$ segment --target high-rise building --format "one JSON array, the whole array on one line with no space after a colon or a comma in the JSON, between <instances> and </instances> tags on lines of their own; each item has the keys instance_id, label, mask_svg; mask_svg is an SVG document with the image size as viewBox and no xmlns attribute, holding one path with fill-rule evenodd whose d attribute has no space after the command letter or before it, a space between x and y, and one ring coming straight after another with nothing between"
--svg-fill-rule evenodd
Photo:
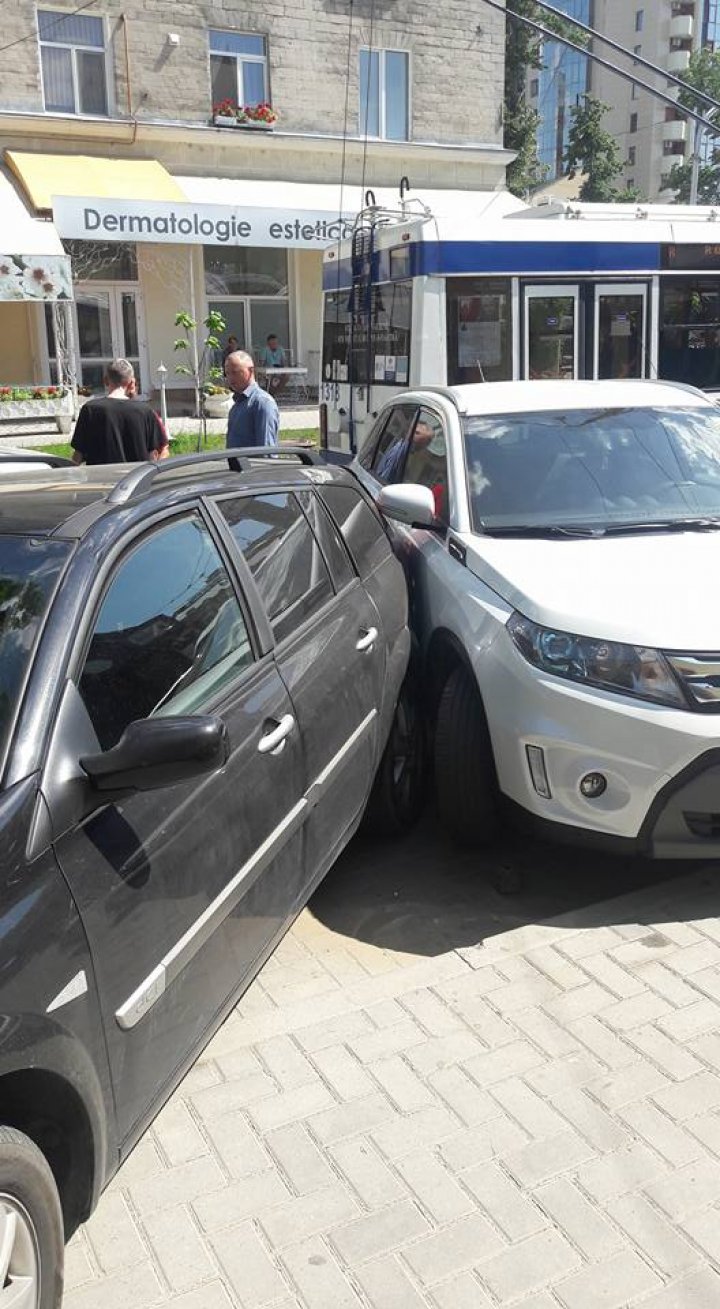
<instances>
[{"instance_id":1,"label":"high-rise building","mask_svg":"<svg viewBox=\"0 0 720 1309\"><path fill-rule=\"evenodd\" d=\"M530 105L539 112L538 143L538 158L545 172L546 180L551 181L564 173L564 158L572 119L571 109L589 88L590 62L586 57L556 42L547 42L544 48L542 69L530 71L529 78ZM555 7L561 9L571 17L590 25L592 16L592 0L557 0Z\"/></svg>"},{"instance_id":2,"label":"high-rise building","mask_svg":"<svg viewBox=\"0 0 720 1309\"><path fill-rule=\"evenodd\" d=\"M609 107L603 124L620 145L624 167L617 184L637 187L644 198L652 201L673 199L667 183L673 165L691 156L695 132L682 114L618 75L554 43L545 44L545 69L529 73L529 100L540 112L541 124L537 139L540 161L548 166L548 181L563 174L561 139L566 137L571 108L584 91L589 91ZM632 53L637 53L673 75L682 77L694 49L720 45L720 0L633 0L626 6L613 0L565 0L561 3L554 4L616 41ZM674 97L675 87L640 67L637 75ZM607 60L629 65L607 47L597 42L595 52Z\"/></svg>"}]
</instances>

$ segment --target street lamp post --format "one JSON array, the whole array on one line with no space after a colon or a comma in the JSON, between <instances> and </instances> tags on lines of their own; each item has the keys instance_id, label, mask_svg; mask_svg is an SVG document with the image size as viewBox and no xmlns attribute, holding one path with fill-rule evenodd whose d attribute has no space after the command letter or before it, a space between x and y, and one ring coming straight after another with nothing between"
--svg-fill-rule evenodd
<instances>
[{"instance_id":1,"label":"street lamp post","mask_svg":"<svg viewBox=\"0 0 720 1309\"><path fill-rule=\"evenodd\" d=\"M160 398L161 419L166 430L168 421L166 389L166 380L168 369L161 361L157 368L157 373L159 378Z\"/></svg>"}]
</instances>

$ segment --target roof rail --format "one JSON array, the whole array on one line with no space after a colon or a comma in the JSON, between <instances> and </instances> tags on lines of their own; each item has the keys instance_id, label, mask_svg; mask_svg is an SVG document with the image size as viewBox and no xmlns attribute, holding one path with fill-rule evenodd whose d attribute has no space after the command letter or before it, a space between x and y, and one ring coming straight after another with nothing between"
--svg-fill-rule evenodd
<instances>
[{"instance_id":1,"label":"roof rail","mask_svg":"<svg viewBox=\"0 0 720 1309\"><path fill-rule=\"evenodd\" d=\"M283 457L288 454L293 455L304 465L314 465L320 462L315 452L301 446L283 445L284 446L240 447L208 451L139 464L131 469L112 489L105 498L106 503L115 505L128 503L147 491L160 473L199 464L227 461L235 471L245 472L250 459Z\"/></svg>"}]
</instances>

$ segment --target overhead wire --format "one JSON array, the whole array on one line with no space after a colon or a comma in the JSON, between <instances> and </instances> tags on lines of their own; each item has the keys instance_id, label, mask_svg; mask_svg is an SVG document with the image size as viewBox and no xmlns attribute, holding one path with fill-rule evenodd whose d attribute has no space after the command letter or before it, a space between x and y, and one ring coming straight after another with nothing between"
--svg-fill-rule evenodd
<instances>
[{"instance_id":1,"label":"overhead wire","mask_svg":"<svg viewBox=\"0 0 720 1309\"><path fill-rule=\"evenodd\" d=\"M349 16L345 82L345 98L342 142L340 188L338 224L338 245L342 237L344 202L344 195L346 175L347 148L351 67L353 28L353 8L354 0L349 0Z\"/></svg>"},{"instance_id":2,"label":"overhead wire","mask_svg":"<svg viewBox=\"0 0 720 1309\"><path fill-rule=\"evenodd\" d=\"M361 205L364 207L366 170L368 145L368 131L370 103L371 70L374 38L375 0L371 0L369 28L369 42L365 110L363 153L361 177ZM382 109L380 93L380 66L379 51L378 56L378 113Z\"/></svg>"}]
</instances>

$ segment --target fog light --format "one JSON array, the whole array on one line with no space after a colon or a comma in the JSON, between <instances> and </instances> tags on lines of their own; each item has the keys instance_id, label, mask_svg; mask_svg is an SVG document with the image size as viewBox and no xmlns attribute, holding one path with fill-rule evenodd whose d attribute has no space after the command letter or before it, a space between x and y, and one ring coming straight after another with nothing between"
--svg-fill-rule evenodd
<instances>
[{"instance_id":1,"label":"fog light","mask_svg":"<svg viewBox=\"0 0 720 1309\"><path fill-rule=\"evenodd\" d=\"M534 788L539 795L544 798L552 798L552 795L545 765L543 748L535 745L526 745L526 752L530 773Z\"/></svg>"},{"instance_id":2,"label":"fog light","mask_svg":"<svg viewBox=\"0 0 720 1309\"><path fill-rule=\"evenodd\" d=\"M607 790L607 779L602 773L596 772L591 772L584 776L580 782L580 791L583 796L588 799L592 799L599 798Z\"/></svg>"}]
</instances>

